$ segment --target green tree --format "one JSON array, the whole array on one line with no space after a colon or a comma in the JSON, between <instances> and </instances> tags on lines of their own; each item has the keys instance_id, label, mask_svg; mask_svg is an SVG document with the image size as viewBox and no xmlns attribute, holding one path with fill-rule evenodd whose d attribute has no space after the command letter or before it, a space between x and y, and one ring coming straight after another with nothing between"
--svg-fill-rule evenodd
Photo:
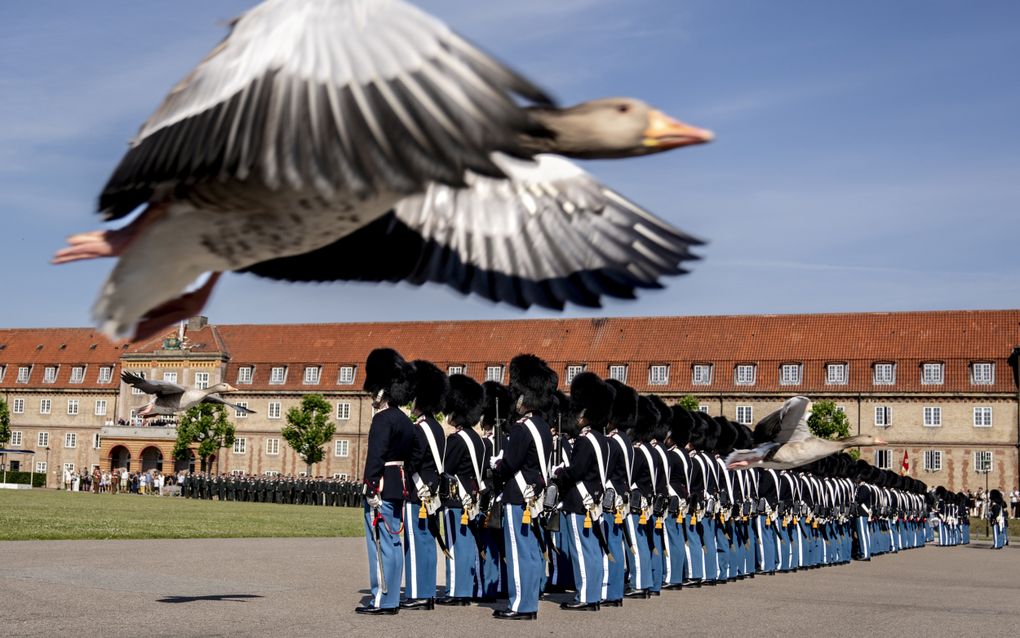
<instances>
[{"instance_id":1,"label":"green tree","mask_svg":"<svg viewBox=\"0 0 1020 638\"><path fill-rule=\"evenodd\" d=\"M8 406L4 399L0 398L0 447L5 446L11 438L10 419Z\"/></svg>"},{"instance_id":2,"label":"green tree","mask_svg":"<svg viewBox=\"0 0 1020 638\"><path fill-rule=\"evenodd\" d=\"M837 439L849 436L850 432L850 422L844 411L838 410L836 404L829 400L812 401L812 413L807 422L811 433L820 438L829 439Z\"/></svg>"},{"instance_id":3,"label":"green tree","mask_svg":"<svg viewBox=\"0 0 1020 638\"><path fill-rule=\"evenodd\" d=\"M287 413L287 425L281 430L281 435L306 463L308 476L312 475L311 466L323 460L325 453L324 446L335 434L335 423L331 422L332 407L320 394L304 395L300 406L292 407Z\"/></svg>"},{"instance_id":4,"label":"green tree","mask_svg":"<svg viewBox=\"0 0 1020 638\"><path fill-rule=\"evenodd\" d=\"M684 408L689 412L695 412L699 410L700 402L694 395L688 394L681 398L676 405Z\"/></svg>"},{"instance_id":5,"label":"green tree","mask_svg":"<svg viewBox=\"0 0 1020 638\"><path fill-rule=\"evenodd\" d=\"M223 405L202 403L192 407L183 414L177 429L177 440L174 447L174 457L179 460L187 458L189 446L198 442L198 455L201 460L201 471L209 470L208 459L217 454L221 448L230 446L234 443L235 427L227 418L227 412Z\"/></svg>"}]
</instances>

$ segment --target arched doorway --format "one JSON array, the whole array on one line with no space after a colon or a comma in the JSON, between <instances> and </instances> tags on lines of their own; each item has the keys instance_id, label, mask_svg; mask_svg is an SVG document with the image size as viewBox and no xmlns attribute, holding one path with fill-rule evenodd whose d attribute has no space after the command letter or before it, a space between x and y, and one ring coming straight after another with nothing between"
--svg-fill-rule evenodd
<instances>
[{"instance_id":1,"label":"arched doorway","mask_svg":"<svg viewBox=\"0 0 1020 638\"><path fill-rule=\"evenodd\" d=\"M174 471L176 472L185 471L194 474L196 461L194 451L189 449L185 458L183 459L176 459L174 465Z\"/></svg>"},{"instance_id":2,"label":"arched doorway","mask_svg":"<svg viewBox=\"0 0 1020 638\"><path fill-rule=\"evenodd\" d=\"M126 469L130 471L131 456L129 451L125 446L117 445L111 449L109 457L111 471L115 470Z\"/></svg>"},{"instance_id":3,"label":"arched doorway","mask_svg":"<svg viewBox=\"0 0 1020 638\"><path fill-rule=\"evenodd\" d=\"M163 469L163 461L164 459L162 451L157 447L151 446L145 448L141 454L141 470L145 472L152 470L162 473Z\"/></svg>"}]
</instances>

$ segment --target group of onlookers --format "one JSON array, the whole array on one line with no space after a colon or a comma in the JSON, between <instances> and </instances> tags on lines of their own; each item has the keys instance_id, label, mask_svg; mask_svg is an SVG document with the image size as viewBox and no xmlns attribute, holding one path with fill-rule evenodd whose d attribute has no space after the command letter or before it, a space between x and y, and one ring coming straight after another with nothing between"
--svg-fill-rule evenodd
<instances>
[{"instance_id":1,"label":"group of onlookers","mask_svg":"<svg viewBox=\"0 0 1020 638\"><path fill-rule=\"evenodd\" d=\"M964 490L970 499L969 515L978 518L986 518L989 510L989 493L980 487L975 493L970 490ZM1009 506L1006 511L1006 515L1010 518L1020 518L1020 491L1014 489L1009 495Z\"/></svg>"},{"instance_id":2,"label":"group of onlookers","mask_svg":"<svg viewBox=\"0 0 1020 638\"><path fill-rule=\"evenodd\" d=\"M90 472L82 470L76 472L65 468L62 479L62 488L67 491L102 493L114 493L153 494L158 495L162 494L164 486L177 484L177 476L173 474L163 474L155 470L150 470L143 472L130 472L125 468L117 468L110 471L102 471L97 467Z\"/></svg>"}]
</instances>

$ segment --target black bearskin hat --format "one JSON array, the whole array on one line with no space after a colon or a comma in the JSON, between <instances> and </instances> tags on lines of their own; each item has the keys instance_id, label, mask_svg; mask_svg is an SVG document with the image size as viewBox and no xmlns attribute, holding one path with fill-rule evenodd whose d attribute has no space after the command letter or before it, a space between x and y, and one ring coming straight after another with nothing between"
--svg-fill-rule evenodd
<instances>
[{"instance_id":1,"label":"black bearskin hat","mask_svg":"<svg viewBox=\"0 0 1020 638\"><path fill-rule=\"evenodd\" d=\"M485 391L482 385L466 375L456 374L449 377L449 390L446 396L443 411L452 425L463 428L471 428L481 419L485 404Z\"/></svg>"},{"instance_id":2,"label":"black bearskin hat","mask_svg":"<svg viewBox=\"0 0 1020 638\"><path fill-rule=\"evenodd\" d=\"M593 430L600 432L604 432L614 406L616 392L613 387L599 378L596 374L589 372L582 372L573 379L570 388L571 411L576 418L584 417L588 426Z\"/></svg>"},{"instance_id":3,"label":"black bearskin hat","mask_svg":"<svg viewBox=\"0 0 1020 638\"><path fill-rule=\"evenodd\" d=\"M695 426L692 431L691 444L697 449L704 452L712 452L715 448L718 438L718 432L719 426L713 419L706 414L701 412L696 412L692 414L695 418Z\"/></svg>"},{"instance_id":4,"label":"black bearskin hat","mask_svg":"<svg viewBox=\"0 0 1020 638\"><path fill-rule=\"evenodd\" d=\"M638 406L637 417L631 438L636 441L649 442L653 439L657 428L659 418L659 414L654 402L646 395L640 395L638 401Z\"/></svg>"},{"instance_id":5,"label":"black bearskin hat","mask_svg":"<svg viewBox=\"0 0 1020 638\"><path fill-rule=\"evenodd\" d=\"M615 379L609 379L605 382L616 391L609 420L610 425L623 432L633 429L637 416L638 393L632 388Z\"/></svg>"},{"instance_id":6,"label":"black bearskin hat","mask_svg":"<svg viewBox=\"0 0 1020 638\"><path fill-rule=\"evenodd\" d=\"M733 444L736 442L738 435L736 427L726 418L719 416L715 420L719 427L719 432L717 441L715 447L715 451L721 455L725 455L733 450Z\"/></svg>"},{"instance_id":7,"label":"black bearskin hat","mask_svg":"<svg viewBox=\"0 0 1020 638\"><path fill-rule=\"evenodd\" d=\"M658 395L652 394L649 396L659 414L659 418L655 428L654 437L658 442L663 442L670 431L673 411Z\"/></svg>"},{"instance_id":8,"label":"black bearskin hat","mask_svg":"<svg viewBox=\"0 0 1020 638\"><path fill-rule=\"evenodd\" d=\"M365 368L365 378L363 389L373 395L373 399L381 390L384 400L397 406L407 404L414 396L415 376L415 370L413 365L405 361L401 355L391 348L379 348L372 351L367 358Z\"/></svg>"},{"instance_id":9,"label":"black bearskin hat","mask_svg":"<svg viewBox=\"0 0 1020 638\"><path fill-rule=\"evenodd\" d=\"M1000 504L1004 504L1004 499L1002 493L997 489L992 489L989 493L989 500L994 503Z\"/></svg>"},{"instance_id":10,"label":"black bearskin hat","mask_svg":"<svg viewBox=\"0 0 1020 638\"><path fill-rule=\"evenodd\" d=\"M427 415L434 415L442 410L449 387L449 381L447 375L431 362L424 360L416 360L411 363L415 368L415 378L414 405L418 412Z\"/></svg>"},{"instance_id":11,"label":"black bearskin hat","mask_svg":"<svg viewBox=\"0 0 1020 638\"><path fill-rule=\"evenodd\" d=\"M740 449L744 450L754 448L753 434L751 430L747 425L737 423L734 424L738 431L738 436L733 446L736 449Z\"/></svg>"},{"instance_id":12,"label":"black bearskin hat","mask_svg":"<svg viewBox=\"0 0 1020 638\"><path fill-rule=\"evenodd\" d=\"M679 447L683 447L690 442L692 430L694 425L694 419L690 412L678 405L673 407L670 437L673 442Z\"/></svg>"},{"instance_id":13,"label":"black bearskin hat","mask_svg":"<svg viewBox=\"0 0 1020 638\"><path fill-rule=\"evenodd\" d=\"M551 428L555 429L561 434L565 434L571 439L575 437L579 431L575 419L571 413L570 397L557 389L554 393L554 399L551 406L546 412L547 421Z\"/></svg>"},{"instance_id":14,"label":"black bearskin hat","mask_svg":"<svg viewBox=\"0 0 1020 638\"><path fill-rule=\"evenodd\" d=\"M521 354L512 359L509 366L510 388L513 401L516 406L519 400L524 407L541 412L545 414L552 408L555 400L555 394L558 384L558 375L539 357L529 354Z\"/></svg>"},{"instance_id":15,"label":"black bearskin hat","mask_svg":"<svg viewBox=\"0 0 1020 638\"><path fill-rule=\"evenodd\" d=\"M486 381L483 385L485 401L483 412L483 425L490 430L496 423L498 419L501 424L507 424L511 418L512 404L510 391L508 387L495 381Z\"/></svg>"}]
</instances>

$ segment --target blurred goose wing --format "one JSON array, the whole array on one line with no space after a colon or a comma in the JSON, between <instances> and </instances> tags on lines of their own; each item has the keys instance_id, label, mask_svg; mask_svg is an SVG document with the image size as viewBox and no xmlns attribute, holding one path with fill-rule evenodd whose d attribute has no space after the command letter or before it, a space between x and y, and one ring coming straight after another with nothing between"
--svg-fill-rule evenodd
<instances>
[{"instance_id":1,"label":"blurred goose wing","mask_svg":"<svg viewBox=\"0 0 1020 638\"><path fill-rule=\"evenodd\" d=\"M658 288L660 276L683 274L682 262L697 259L688 249L702 242L674 228L602 184L574 164L558 156L540 155L532 162L497 156L495 161L511 179L493 179L469 173L466 190L432 183L424 193L401 200L394 212L324 248L310 253L263 262L245 270L260 276L291 281L406 281L418 285L428 282L444 283L465 294L471 293L524 308L534 305L560 309L568 302L595 308L603 295L632 299L636 288Z\"/></svg>"},{"instance_id":2,"label":"blurred goose wing","mask_svg":"<svg viewBox=\"0 0 1020 638\"><path fill-rule=\"evenodd\" d=\"M108 220L122 217L154 196L206 180L257 179L271 188L314 189L325 199L346 192L362 198L381 191L417 193L431 180L460 185L465 170L496 176L500 174L489 158L494 150L525 156L517 141L520 132L534 132L536 126L514 101L514 94L542 104L550 101L538 88L457 36L438 20L400 0L267 0L235 20L230 33L168 96L142 128L102 192L98 207Z\"/></svg>"},{"instance_id":3,"label":"blurred goose wing","mask_svg":"<svg viewBox=\"0 0 1020 638\"><path fill-rule=\"evenodd\" d=\"M781 408L763 418L755 427L754 438L755 443L775 442L780 444L801 442L814 438L809 429L808 421L811 402L805 397L798 396L787 400Z\"/></svg>"},{"instance_id":4,"label":"blurred goose wing","mask_svg":"<svg viewBox=\"0 0 1020 638\"><path fill-rule=\"evenodd\" d=\"M138 375L125 371L121 375L122 380L129 385L140 390L145 394L156 395L160 397L168 397L174 395L180 395L184 393L186 389L178 384L166 381L148 380Z\"/></svg>"}]
</instances>

